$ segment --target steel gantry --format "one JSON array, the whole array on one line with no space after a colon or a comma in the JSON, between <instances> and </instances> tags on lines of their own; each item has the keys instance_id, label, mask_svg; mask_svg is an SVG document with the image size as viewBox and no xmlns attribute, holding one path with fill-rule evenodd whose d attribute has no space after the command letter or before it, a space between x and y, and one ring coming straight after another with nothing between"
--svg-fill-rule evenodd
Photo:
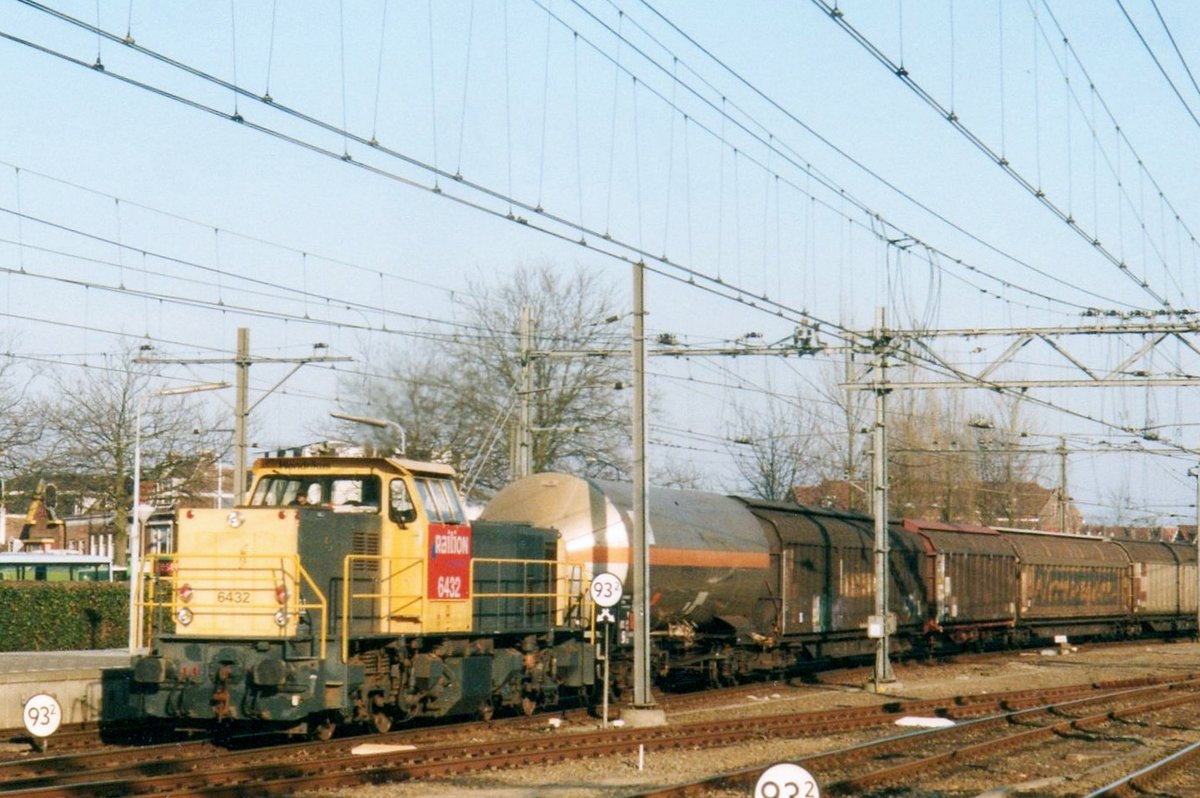
<instances>
[{"instance_id":1,"label":"steel gantry","mask_svg":"<svg viewBox=\"0 0 1200 798\"><path fill-rule=\"evenodd\" d=\"M1086 388L1188 386L1200 385L1200 319L1191 311L1167 311L1126 315L1097 313L1090 322L1072 327L915 330L887 329L883 307L878 309L873 330L858 334L854 349L866 356L848 369L844 390L873 392L875 400L872 464L875 525L876 586L875 616L870 619L869 634L877 640L873 684L878 688L894 681L889 656L890 636L894 629L894 617L888 606L887 474L886 397L892 390L918 390L982 388L1030 399L1026 392L1036 388ZM1009 341L1000 355L972 368L956 364L951 356L935 348L933 341L960 341L988 338ZM1077 372L1079 376L1053 379L1030 379L1005 376L1005 366L1013 363L1018 353L1031 351L1041 349L1062 367ZM1115 367L1105 362L1108 352L1085 351L1075 343L1100 336L1138 339ZM1171 341L1197 357L1196 369L1186 370L1172 358L1173 369L1161 373L1155 369L1154 355ZM898 364L930 372L930 379L895 380L887 371ZM1200 467L1188 472L1197 474L1197 591L1200 595ZM1157 434L1153 439L1181 453L1200 455L1200 449L1162 441ZM1144 430L1108 423L1109 427L1139 434ZM1048 402L1033 400L1040 405L1065 410ZM1196 619L1200 634L1200 606ZM971 354L985 351L979 346Z\"/></svg>"}]
</instances>

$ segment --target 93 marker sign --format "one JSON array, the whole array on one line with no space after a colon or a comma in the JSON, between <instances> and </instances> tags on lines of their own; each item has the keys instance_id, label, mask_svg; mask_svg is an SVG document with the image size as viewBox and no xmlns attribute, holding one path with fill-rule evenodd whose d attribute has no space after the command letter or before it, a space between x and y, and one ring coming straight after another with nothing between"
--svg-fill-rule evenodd
<instances>
[{"instance_id":1,"label":"93 marker sign","mask_svg":"<svg viewBox=\"0 0 1200 798\"><path fill-rule=\"evenodd\" d=\"M23 709L24 726L30 734L40 738L49 737L57 730L61 722L61 709L56 699L48 694L39 694L32 697L25 702Z\"/></svg>"},{"instance_id":2,"label":"93 marker sign","mask_svg":"<svg viewBox=\"0 0 1200 798\"><path fill-rule=\"evenodd\" d=\"M606 572L596 575L592 581L590 591L593 602L599 607L610 608L618 604L623 594L623 586L621 580L614 574Z\"/></svg>"},{"instance_id":3,"label":"93 marker sign","mask_svg":"<svg viewBox=\"0 0 1200 798\"><path fill-rule=\"evenodd\" d=\"M820 788L813 776L803 767L790 763L781 763L772 766L762 773L755 787L754 798L820 798Z\"/></svg>"}]
</instances>

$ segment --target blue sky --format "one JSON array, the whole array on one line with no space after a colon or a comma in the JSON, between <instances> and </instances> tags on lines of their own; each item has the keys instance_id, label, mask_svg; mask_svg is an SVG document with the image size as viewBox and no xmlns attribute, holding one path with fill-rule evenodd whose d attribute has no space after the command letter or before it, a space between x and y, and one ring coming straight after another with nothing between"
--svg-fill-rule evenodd
<instances>
[{"instance_id":1,"label":"blue sky","mask_svg":"<svg viewBox=\"0 0 1200 798\"><path fill-rule=\"evenodd\" d=\"M832 327L867 329L879 304L900 327L1068 326L1086 309L1196 308L1197 123L1161 74L1121 9L1125 9L1192 109L1200 99L1165 35L1168 29L1190 60L1200 14L1185 2L1150 2L840 2L845 21L1103 246L1075 234L812 3L484 1L405 3L392 1L151 3L48 2L49 8L244 90L242 95L29 5L9 2L0 13L0 31L60 55L6 39L0 49L0 247L3 265L27 272L0 274L5 327L34 380L44 358L74 368L119 350L118 335L143 337L165 355L209 357L232 352L237 327L248 325L255 354L295 358L320 341L344 356L466 323L454 296L521 263L547 261L596 269L627 298L630 257L650 256L649 327L696 344L731 341L753 330L773 341L791 334L804 311ZM752 389L767 384L791 398L820 380L820 362L780 364L745 359L655 361L662 459L687 458L721 481L734 405L763 401ZM1181 459L1080 454L1071 460L1072 491L1081 502L1102 505L1118 493L1161 514L1188 513L1193 489ZM1044 398L1120 425L1161 425L1184 446L1199 446L1183 388L1154 390L1043 391ZM334 370L308 366L255 414L256 438L263 446L282 446L321 435L338 388ZM1037 432L1124 444L1110 429L1036 410ZM1005 344L976 342L953 350L963 363L978 363ZM172 371L174 381L229 379L228 369ZM1047 358L1016 364L1025 378L1058 373ZM1184 372L1195 358L1180 346L1157 365ZM1091 347L1117 363L1126 345L1104 340ZM260 392L282 375L263 365L253 376ZM1106 259L1101 249L1126 263L1134 281Z\"/></svg>"}]
</instances>

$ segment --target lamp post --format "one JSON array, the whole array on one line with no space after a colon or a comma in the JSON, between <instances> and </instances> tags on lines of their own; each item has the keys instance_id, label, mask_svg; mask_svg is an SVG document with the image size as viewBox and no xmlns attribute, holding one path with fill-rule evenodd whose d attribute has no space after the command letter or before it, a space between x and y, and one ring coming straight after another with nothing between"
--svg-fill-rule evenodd
<instances>
[{"instance_id":1,"label":"lamp post","mask_svg":"<svg viewBox=\"0 0 1200 798\"><path fill-rule=\"evenodd\" d=\"M141 539L140 532L142 520L139 516L141 471L141 419L145 400L151 397L180 395L229 388L229 383L221 382L163 389L139 395L135 405L135 432L133 485L128 536L128 576L130 584L129 650L132 655L139 649L142 616L138 593L141 580Z\"/></svg>"},{"instance_id":2,"label":"lamp post","mask_svg":"<svg viewBox=\"0 0 1200 798\"><path fill-rule=\"evenodd\" d=\"M336 412L331 412L329 416L342 420L378 428L394 427L399 432L400 438L400 444L398 448L397 453L403 456L406 452L406 433L404 427L397 422L385 419L353 415Z\"/></svg>"}]
</instances>

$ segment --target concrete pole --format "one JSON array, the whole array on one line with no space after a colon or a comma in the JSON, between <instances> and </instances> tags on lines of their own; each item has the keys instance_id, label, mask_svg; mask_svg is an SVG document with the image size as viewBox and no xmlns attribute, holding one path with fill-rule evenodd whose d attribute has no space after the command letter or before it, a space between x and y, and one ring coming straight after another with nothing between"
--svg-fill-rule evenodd
<instances>
[{"instance_id":1,"label":"concrete pole","mask_svg":"<svg viewBox=\"0 0 1200 798\"><path fill-rule=\"evenodd\" d=\"M632 585L634 624L634 689L633 704L635 708L653 708L655 703L651 694L649 578L648 523L647 501L648 487L648 473L646 455L647 426L646 419L644 301L644 263L639 261L633 265L633 326L632 335L633 389L633 418L632 441L633 446L632 559Z\"/></svg>"},{"instance_id":2,"label":"concrete pole","mask_svg":"<svg viewBox=\"0 0 1200 798\"><path fill-rule=\"evenodd\" d=\"M127 538L127 563L129 583L129 634L128 638L129 650L131 654L137 653L140 647L141 615L139 601L141 561L140 526L138 516L140 501L141 463L141 427L142 407L147 394L143 394L135 400L135 429L133 475L133 483L129 527Z\"/></svg>"},{"instance_id":3,"label":"concrete pole","mask_svg":"<svg viewBox=\"0 0 1200 798\"><path fill-rule=\"evenodd\" d=\"M873 485L873 507L875 542L875 622L879 624L873 682L876 691L880 691L881 685L895 681L889 657L890 634L889 625L889 562L890 548L888 534L888 490L886 424L886 396L888 392L886 375L887 361L884 308L878 307L876 315L876 322L873 336L876 353L875 374L875 421L873 431L872 463Z\"/></svg>"},{"instance_id":4,"label":"concrete pole","mask_svg":"<svg viewBox=\"0 0 1200 798\"><path fill-rule=\"evenodd\" d=\"M1058 520L1059 532L1066 532L1068 492L1067 483L1067 451L1064 437L1060 436L1059 446L1057 450L1059 457L1059 495Z\"/></svg>"},{"instance_id":5,"label":"concrete pole","mask_svg":"<svg viewBox=\"0 0 1200 798\"><path fill-rule=\"evenodd\" d=\"M532 336L531 311L529 305L523 305L520 310L520 348L521 376L519 392L519 405L518 426L515 437L514 461L512 470L514 479L528 476L532 471L532 450L531 412L532 386Z\"/></svg>"},{"instance_id":6,"label":"concrete pole","mask_svg":"<svg viewBox=\"0 0 1200 798\"><path fill-rule=\"evenodd\" d=\"M234 419L235 425L234 480L232 490L233 505L237 506L243 504L246 487L248 437L247 426L249 412L248 405L248 388L250 361L249 336L249 328L237 328L237 351L235 359L236 374Z\"/></svg>"}]
</instances>

